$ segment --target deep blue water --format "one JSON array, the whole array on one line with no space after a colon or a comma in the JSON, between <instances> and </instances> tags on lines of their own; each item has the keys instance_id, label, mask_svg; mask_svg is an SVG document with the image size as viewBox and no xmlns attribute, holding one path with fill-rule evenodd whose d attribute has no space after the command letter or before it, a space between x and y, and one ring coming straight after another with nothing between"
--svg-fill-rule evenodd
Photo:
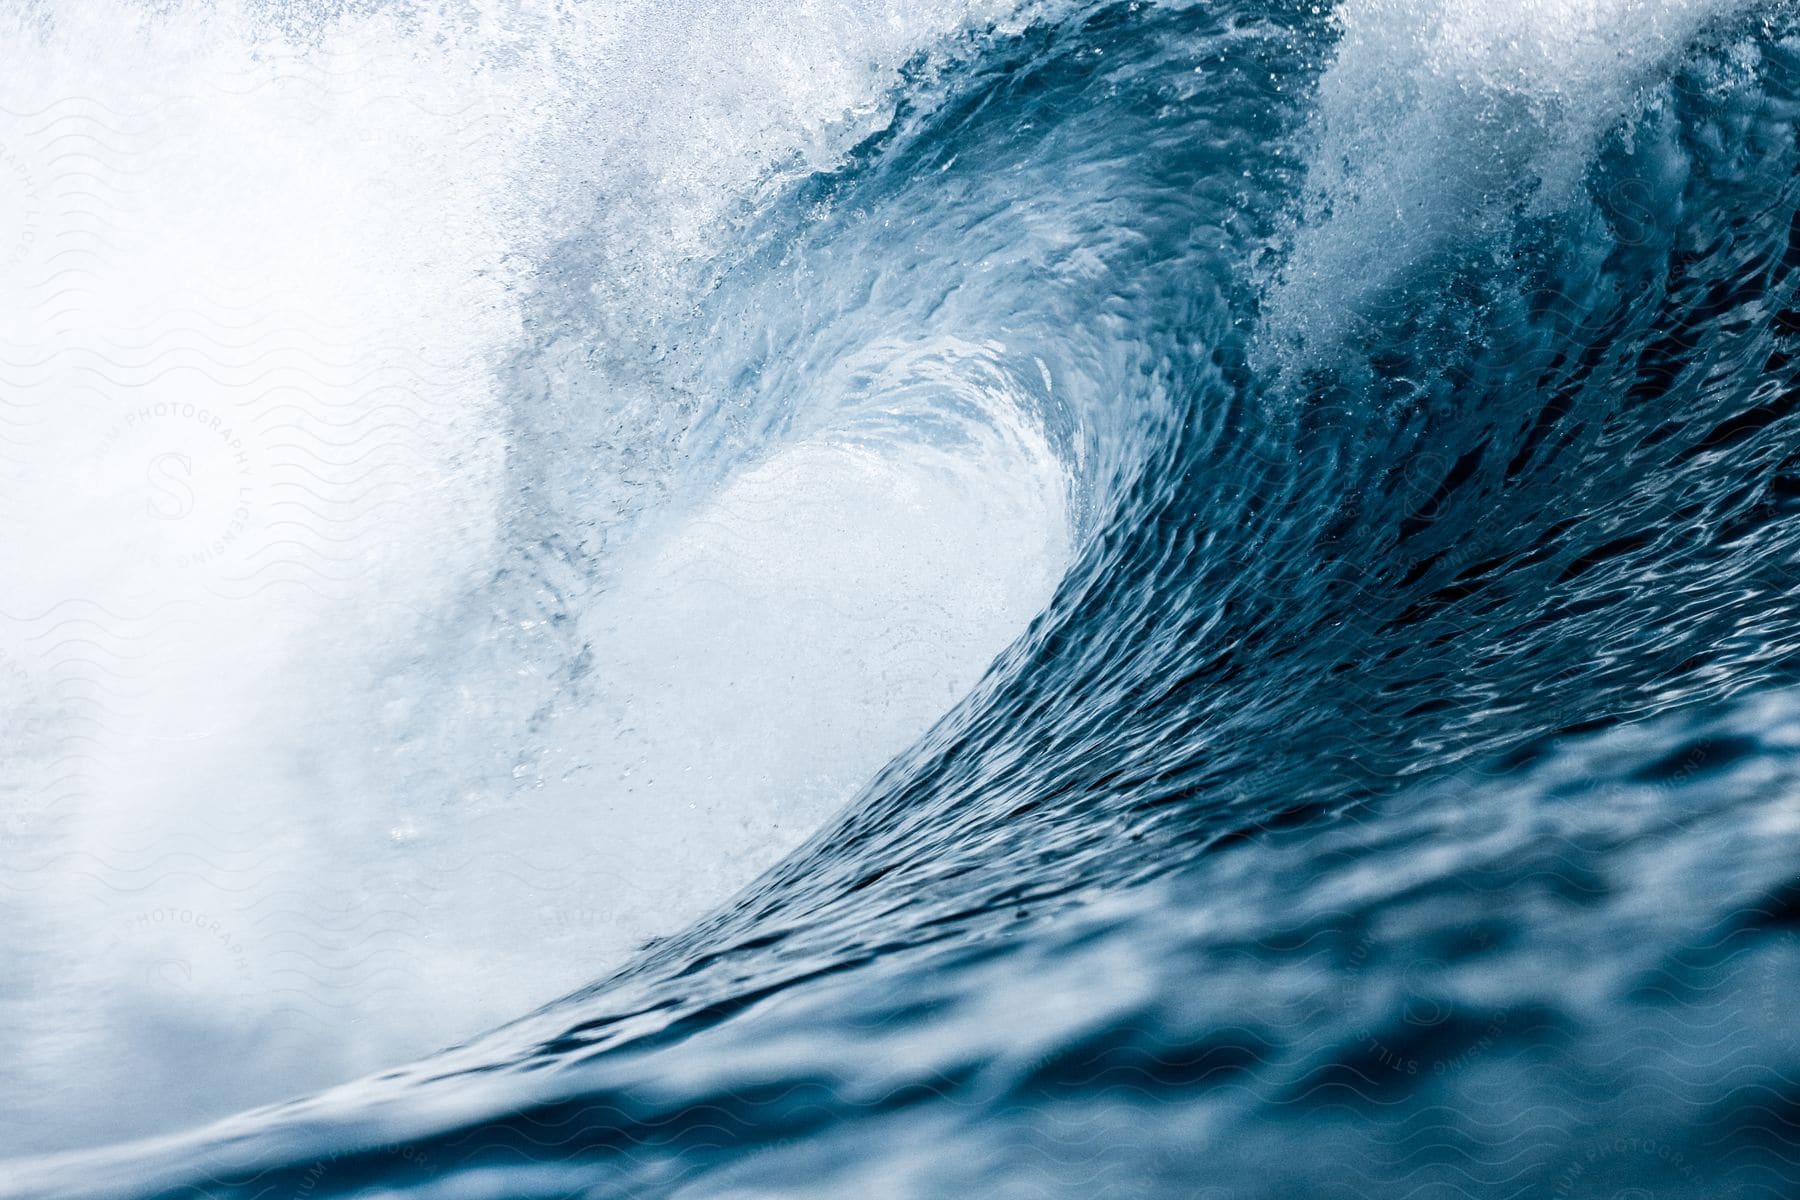
<instances>
[{"instance_id":1,"label":"deep blue water","mask_svg":"<svg viewBox=\"0 0 1800 1200\"><path fill-rule=\"evenodd\" d=\"M1662 49L1569 94L1384 61L1307 3L1095 4L929 50L909 69L898 120L836 170L778 190L742 213L736 251L669 342L700 346L694 376L730 384L699 436L741 447L782 428L811 368L871 329L992 344L995 384L1032 409L1076 477L1080 554L1052 601L972 693L795 854L711 916L587 989L461 1048L353 1087L186 1136L23 1167L0 1194L38 1197L1334 1197L1775 1197L1800 1193L1800 698L1800 22L1787 5L1713 6ZM579 296L540 297L545 324L579 320ZM937 436L970 436L952 407Z\"/></svg>"}]
</instances>

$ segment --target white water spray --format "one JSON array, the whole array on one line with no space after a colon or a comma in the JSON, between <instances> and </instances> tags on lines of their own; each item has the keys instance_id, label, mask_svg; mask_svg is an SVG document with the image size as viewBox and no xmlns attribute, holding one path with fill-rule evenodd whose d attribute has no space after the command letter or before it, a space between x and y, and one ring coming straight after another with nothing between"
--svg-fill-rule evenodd
<instances>
[{"instance_id":1,"label":"white water spray","mask_svg":"<svg viewBox=\"0 0 1800 1200\"><path fill-rule=\"evenodd\" d=\"M713 494L671 496L681 404L617 369L686 295L733 207L779 173L823 168L885 119L899 64L933 39L1000 14L976 3L606 8L481 4L452 19L398 6L368 17L199 5L154 15L122 2L0 14L0 359L1 783L0 1082L11 1111L0 1153L51 1149L158 1131L339 1080L430 1050L590 980L648 936L674 931L772 863L953 702L1046 599L1069 554L1062 471L1028 421L995 409L1009 435L954 451L867 440L822 418L799 441L765 448ZM556 639L495 627L519 588L507 517L524 459L564 502L547 517L565 539L651 517L638 540L583 561L596 575ZM509 389L521 356L549 362L525 296L569 289L594 316L568 358L604 362L563 395L571 419L518 418ZM577 238L596 248L574 271L557 254ZM517 656L514 647L565 648L565 659Z\"/></svg>"}]
</instances>

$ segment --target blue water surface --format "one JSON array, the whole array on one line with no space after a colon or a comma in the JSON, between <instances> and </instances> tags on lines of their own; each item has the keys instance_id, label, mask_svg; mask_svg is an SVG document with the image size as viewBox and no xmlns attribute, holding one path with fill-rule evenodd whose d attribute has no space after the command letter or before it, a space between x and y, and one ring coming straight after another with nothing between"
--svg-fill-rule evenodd
<instances>
[{"instance_id":1,"label":"blue water surface","mask_svg":"<svg viewBox=\"0 0 1800 1200\"><path fill-rule=\"evenodd\" d=\"M160 1198L987 1197L1776 1197L1800 1193L1800 187L1800 27L1787 5L1727 8L1630 82L1627 110L1586 131L1550 98L1496 89L1428 126L1457 144L1432 147L1401 235L1320 251L1376 188L1337 190L1320 157L1367 151L1375 170L1408 146L1321 123L1319 89L1341 28L1311 3L1093 4L929 49L910 67L894 123L833 172L775 186L745 212L713 289L670 337L716 396L696 437L740 446L782 434L813 373L874 329L988 346L995 386L1032 410L1069 466L1081 550L1054 600L966 698L793 856L713 915L583 991L462 1048L370 1081L178 1138L42 1162L0 1183L3 1195ZM540 320L565 332L582 319L579 294L545 292ZM1581 163L1560 185L1540 168L1550 143Z\"/></svg>"}]
</instances>

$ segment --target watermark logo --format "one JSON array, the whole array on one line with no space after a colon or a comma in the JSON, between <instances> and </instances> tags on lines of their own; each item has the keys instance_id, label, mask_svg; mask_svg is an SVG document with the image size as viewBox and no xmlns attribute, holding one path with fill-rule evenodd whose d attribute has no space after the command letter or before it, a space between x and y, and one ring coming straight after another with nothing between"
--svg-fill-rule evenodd
<instances>
[{"instance_id":1,"label":"watermark logo","mask_svg":"<svg viewBox=\"0 0 1800 1200\"><path fill-rule=\"evenodd\" d=\"M13 150L0 146L0 270L15 268L22 264L42 237L45 209L44 188L25 160Z\"/></svg>"},{"instance_id":2,"label":"watermark logo","mask_svg":"<svg viewBox=\"0 0 1800 1200\"><path fill-rule=\"evenodd\" d=\"M194 511L196 498L192 485L194 458L185 452L171 451L155 455L147 466L146 475L151 491L147 506L151 516L170 521L185 519Z\"/></svg>"},{"instance_id":3,"label":"watermark logo","mask_svg":"<svg viewBox=\"0 0 1800 1200\"><path fill-rule=\"evenodd\" d=\"M389 1143L352 1152L335 1152L314 1162L301 1177L292 1194L292 1200L311 1200L313 1196L326 1194L322 1187L330 1174L343 1159L357 1159L365 1175L374 1162L382 1162L385 1168L396 1173L430 1173L433 1162L421 1147L403 1143Z\"/></svg>"},{"instance_id":4,"label":"watermark logo","mask_svg":"<svg viewBox=\"0 0 1800 1200\"><path fill-rule=\"evenodd\" d=\"M1678 1149L1657 1139L1621 1136L1588 1143L1556 1176L1549 1194L1554 1198L1599 1196L1612 1200L1647 1200L1653 1192L1635 1184L1634 1180L1682 1181L1691 1187L1698 1181L1699 1169Z\"/></svg>"},{"instance_id":5,"label":"watermark logo","mask_svg":"<svg viewBox=\"0 0 1800 1200\"><path fill-rule=\"evenodd\" d=\"M183 569L211 566L243 555L259 484L254 430L243 416L192 401L169 399L138 404L122 413L105 431L98 442L103 468L110 477L127 482L112 517L139 540L136 550L163 565Z\"/></svg>"},{"instance_id":6,"label":"watermark logo","mask_svg":"<svg viewBox=\"0 0 1800 1200\"><path fill-rule=\"evenodd\" d=\"M119 943L144 955L148 966L148 981L155 991L195 997L210 993L225 983L250 988L255 982L251 956L244 940L230 924L202 910L184 907L162 906L135 912L120 923Z\"/></svg>"},{"instance_id":7,"label":"watermark logo","mask_svg":"<svg viewBox=\"0 0 1800 1200\"><path fill-rule=\"evenodd\" d=\"M1431 1039L1412 1037L1408 1031L1430 1031L1458 1019L1458 1011L1446 989L1451 964L1431 955L1415 953L1397 961L1396 954L1381 955L1373 938L1365 934L1348 950L1340 964L1336 964L1324 996L1327 1012L1334 1014L1358 1011L1369 997L1389 995L1380 1021L1352 1021L1346 1045L1362 1067L1384 1075L1414 1078L1454 1076L1493 1050L1507 1036L1509 1017L1505 1012L1491 1013L1450 1041L1439 1054L1421 1055L1418 1047L1432 1044ZM1477 929L1462 950L1475 955L1491 947L1491 935Z\"/></svg>"}]
</instances>

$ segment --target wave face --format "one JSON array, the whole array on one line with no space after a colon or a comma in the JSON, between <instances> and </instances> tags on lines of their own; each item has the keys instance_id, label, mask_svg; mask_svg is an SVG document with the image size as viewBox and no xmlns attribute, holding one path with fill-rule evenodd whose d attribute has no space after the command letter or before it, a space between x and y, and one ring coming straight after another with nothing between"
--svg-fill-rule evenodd
<instances>
[{"instance_id":1,"label":"wave face","mask_svg":"<svg viewBox=\"0 0 1800 1200\"><path fill-rule=\"evenodd\" d=\"M508 546L486 595L551 613L549 637L580 648L692 588L681 541L654 528L693 496L733 542L766 511L790 512L792 544L845 546L782 506L799 479L827 478L831 509L853 523L899 486L1005 568L984 611L1001 642L1022 605L1042 607L952 707L809 838L726 903L579 992L421 1063L177 1138L20 1164L0 1194L97 1197L1045 1196L1779 1196L1795 1188L1800 1088L1793 982L1800 967L1800 615L1793 581L1800 531L1800 20L1787 5L1351 0L1340 8L1246 0L1208 4L1095 3L948 19L891 54L897 83L841 141L758 165L709 253L616 301L655 319L632 327L579 279L633 280L602 218L549 246L568 270L529 301L526 348L506 359ZM679 423L677 440L616 437L620 410L575 411L581 370L641 383L643 420ZM641 504L598 499L565 470L570 453L629 463L662 444ZM942 569L923 544L880 604Z\"/></svg>"}]
</instances>

